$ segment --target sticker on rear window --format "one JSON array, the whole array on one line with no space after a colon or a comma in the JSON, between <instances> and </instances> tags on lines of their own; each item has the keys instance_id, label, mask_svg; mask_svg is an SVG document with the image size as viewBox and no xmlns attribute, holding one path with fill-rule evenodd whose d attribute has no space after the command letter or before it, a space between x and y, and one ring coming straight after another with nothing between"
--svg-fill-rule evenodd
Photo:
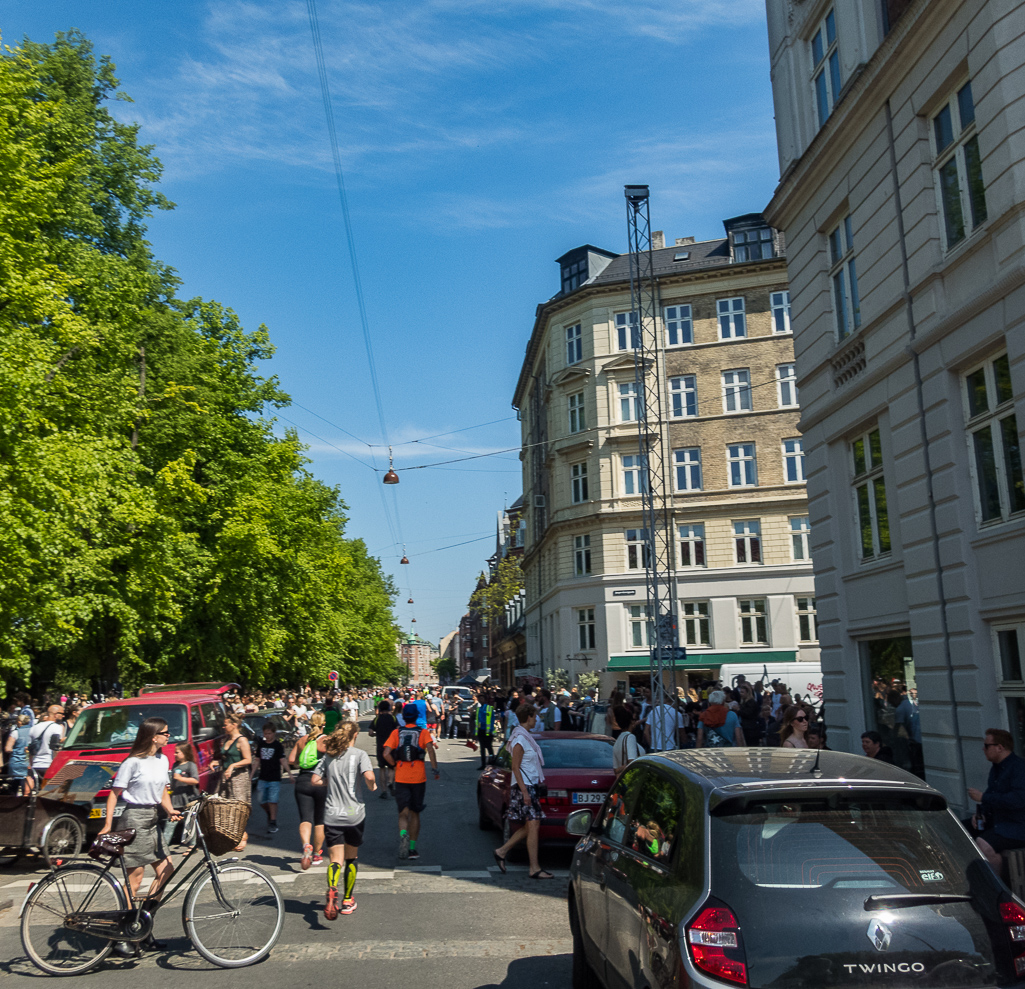
<instances>
[{"instance_id":1,"label":"sticker on rear window","mask_svg":"<svg viewBox=\"0 0 1025 989\"><path fill-rule=\"evenodd\" d=\"M944 873L934 870L920 870L920 877L925 882L936 882L944 880Z\"/></svg>"}]
</instances>

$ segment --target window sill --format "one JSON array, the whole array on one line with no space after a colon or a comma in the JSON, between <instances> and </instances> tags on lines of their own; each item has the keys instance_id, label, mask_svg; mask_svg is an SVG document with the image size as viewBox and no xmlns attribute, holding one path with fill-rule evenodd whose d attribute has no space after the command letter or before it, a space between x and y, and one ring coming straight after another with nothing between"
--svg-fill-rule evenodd
<instances>
[{"instance_id":1,"label":"window sill","mask_svg":"<svg viewBox=\"0 0 1025 989\"><path fill-rule=\"evenodd\" d=\"M995 542L1004 541L1008 535L1008 527L1010 526L1017 530L1025 530L1025 512L1018 511L1005 519L996 519L985 522L977 522L977 536L970 541L971 546L983 546Z\"/></svg>"}]
</instances>

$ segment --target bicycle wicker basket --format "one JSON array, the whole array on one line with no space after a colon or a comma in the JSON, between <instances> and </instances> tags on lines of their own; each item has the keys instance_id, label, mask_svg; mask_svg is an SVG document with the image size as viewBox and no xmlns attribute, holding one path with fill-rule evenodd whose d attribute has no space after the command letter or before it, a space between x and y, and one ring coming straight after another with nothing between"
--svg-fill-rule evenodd
<instances>
[{"instance_id":1,"label":"bicycle wicker basket","mask_svg":"<svg viewBox=\"0 0 1025 989\"><path fill-rule=\"evenodd\" d=\"M234 849L242 839L251 811L251 805L245 801L214 796L205 802L198 814L199 825L209 851L216 856L222 855Z\"/></svg>"}]
</instances>

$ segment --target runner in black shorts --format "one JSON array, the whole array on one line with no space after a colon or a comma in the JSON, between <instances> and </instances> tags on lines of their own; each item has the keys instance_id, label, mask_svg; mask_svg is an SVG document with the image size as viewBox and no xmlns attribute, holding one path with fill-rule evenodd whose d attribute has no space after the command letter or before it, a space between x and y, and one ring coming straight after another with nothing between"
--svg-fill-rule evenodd
<instances>
[{"instance_id":1,"label":"runner in black shorts","mask_svg":"<svg viewBox=\"0 0 1025 989\"><path fill-rule=\"evenodd\" d=\"M357 871L358 848L362 844L365 821L365 805L356 795L360 775L369 791L378 789L368 754L353 744L359 732L358 722L347 721L342 723L327 739L325 744L326 754L314 770L313 785L326 784L327 798L325 813L325 839L330 859L328 870L328 887L324 913L327 920L335 920L339 914L353 914L357 905L353 895ZM344 882L342 902L339 910L339 878Z\"/></svg>"},{"instance_id":2,"label":"runner in black shorts","mask_svg":"<svg viewBox=\"0 0 1025 989\"><path fill-rule=\"evenodd\" d=\"M385 800L389 793L394 793L394 768L385 760L383 751L385 744L393 731L399 726L391 711L391 703L385 699L378 704L378 713L371 727L371 734L376 738L376 752L378 765L382 772L382 784L380 797Z\"/></svg>"},{"instance_id":3,"label":"runner in black shorts","mask_svg":"<svg viewBox=\"0 0 1025 989\"><path fill-rule=\"evenodd\" d=\"M395 729L386 740L383 755L390 765L395 766L395 795L399 818L399 859L418 859L417 841L419 836L420 814L425 805L426 775L425 756L430 758L435 779L439 778L436 750L432 735L427 729L417 729L416 724L419 713L415 704L406 704L402 711L403 727ZM408 760L401 758L402 752L410 756Z\"/></svg>"}]
</instances>

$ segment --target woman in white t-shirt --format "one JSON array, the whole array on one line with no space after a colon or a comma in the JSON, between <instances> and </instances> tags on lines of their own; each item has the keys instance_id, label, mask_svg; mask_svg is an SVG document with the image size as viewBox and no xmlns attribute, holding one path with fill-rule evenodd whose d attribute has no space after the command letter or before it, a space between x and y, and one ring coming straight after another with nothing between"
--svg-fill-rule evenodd
<instances>
[{"instance_id":1,"label":"woman in white t-shirt","mask_svg":"<svg viewBox=\"0 0 1025 989\"><path fill-rule=\"evenodd\" d=\"M149 898L157 898L162 887L173 872L172 862L159 823L159 808L163 808L169 818L176 821L182 815L172 806L168 790L169 762L160 750L168 743L170 734L166 720L154 717L146 719L139 728L130 752L119 768L108 796L104 824L99 834L111 832L116 807L119 799L126 805L118 821L118 830L135 829L135 838L124 850L123 860L128 870L133 897L137 894L147 865L153 865L156 875L148 894ZM151 935L141 945L160 951L165 946ZM119 954L135 952L123 942L118 945Z\"/></svg>"}]
</instances>

